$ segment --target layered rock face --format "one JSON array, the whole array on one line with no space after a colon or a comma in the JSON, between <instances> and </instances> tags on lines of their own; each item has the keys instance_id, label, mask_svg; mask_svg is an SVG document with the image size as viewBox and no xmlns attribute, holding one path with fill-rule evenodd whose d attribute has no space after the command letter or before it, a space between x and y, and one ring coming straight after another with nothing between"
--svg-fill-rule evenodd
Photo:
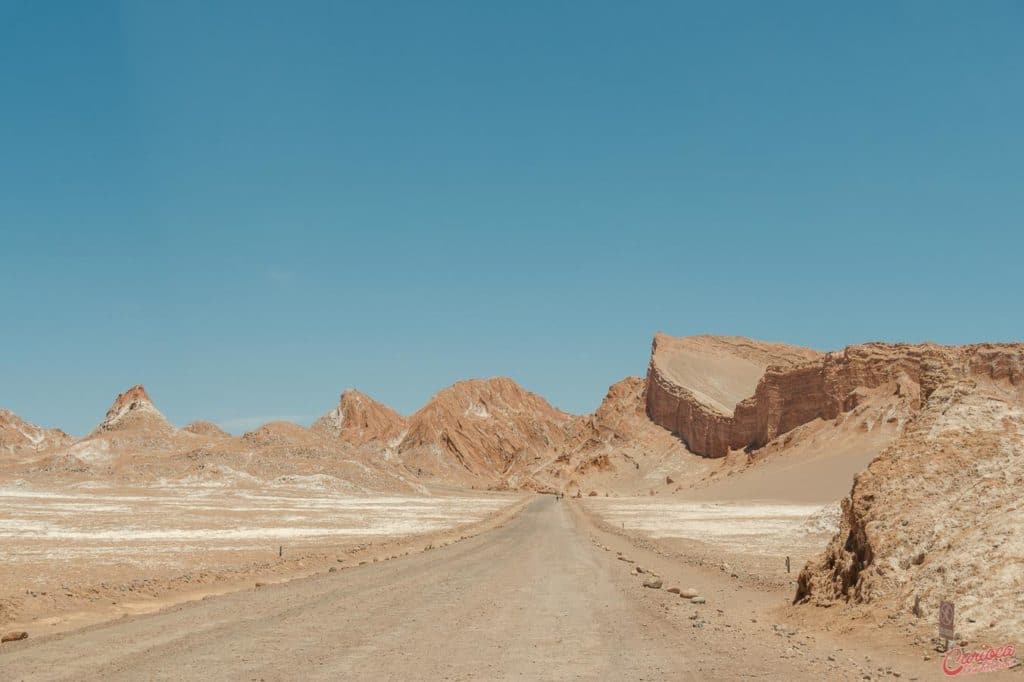
<instances>
[{"instance_id":1,"label":"layered rock face","mask_svg":"<svg viewBox=\"0 0 1024 682\"><path fill-rule=\"evenodd\" d=\"M700 379L666 369L673 360L674 348L690 343L691 339L673 339L659 335L655 340L649 371L647 411L652 420L679 435L695 453L711 457L722 457L732 449L761 447L780 435L815 419L832 419L856 406L858 389L872 389L891 382L901 383L910 391L920 391L921 399L926 399L934 389L953 377L968 372L1004 376L1017 370L1008 364L1004 345L992 344L958 347L945 347L932 344L893 344L871 343L851 346L839 352L820 354L794 352L783 351L774 361L768 352L761 357L767 364L751 395L735 402L730 413L723 409L724 403L708 400L695 385L700 386Z\"/></svg>"},{"instance_id":2,"label":"layered rock face","mask_svg":"<svg viewBox=\"0 0 1024 682\"><path fill-rule=\"evenodd\" d=\"M1019 497L1024 481L1024 345L984 345L953 348L926 346L897 347L892 369L921 382L921 410L899 438L856 478L850 497L844 500L840 531L820 558L809 563L800 574L796 602L823 604L841 601L908 613L917 605L920 615L934 620L940 600L955 601L960 635L1015 636L1024 630L1024 511ZM873 344L852 354L863 359L881 350Z\"/></svg>"},{"instance_id":3,"label":"layered rock face","mask_svg":"<svg viewBox=\"0 0 1024 682\"><path fill-rule=\"evenodd\" d=\"M59 429L45 429L25 421L9 410L0 409L0 453L38 452L68 445L73 442L73 438Z\"/></svg>"},{"instance_id":4,"label":"layered rock face","mask_svg":"<svg viewBox=\"0 0 1024 682\"><path fill-rule=\"evenodd\" d=\"M522 388L508 377L459 382L439 392L409 419L408 431L396 450L413 466L440 473L454 464L469 473L487 478L507 476L514 466L551 452L565 437L565 428L571 417L547 403L543 398Z\"/></svg>"},{"instance_id":5,"label":"layered rock face","mask_svg":"<svg viewBox=\"0 0 1024 682\"><path fill-rule=\"evenodd\" d=\"M680 436L692 452L711 457L722 457L732 448L747 446L755 441L756 415L763 411L767 417L778 397L773 390L767 402L750 400L769 371L777 370L787 375L787 388L802 392L809 377L804 374L822 356L818 351L784 344L760 342L740 337L704 336L677 338L658 333L655 337L649 365L646 410L652 421ZM784 423L801 424L794 413L787 413Z\"/></svg>"},{"instance_id":6,"label":"layered rock face","mask_svg":"<svg viewBox=\"0 0 1024 682\"><path fill-rule=\"evenodd\" d=\"M337 438L349 444L360 446L376 443L385 446L395 445L400 442L408 428L408 420L391 408L354 389L348 389L342 393L337 406L317 420L311 427L313 431Z\"/></svg>"}]
</instances>

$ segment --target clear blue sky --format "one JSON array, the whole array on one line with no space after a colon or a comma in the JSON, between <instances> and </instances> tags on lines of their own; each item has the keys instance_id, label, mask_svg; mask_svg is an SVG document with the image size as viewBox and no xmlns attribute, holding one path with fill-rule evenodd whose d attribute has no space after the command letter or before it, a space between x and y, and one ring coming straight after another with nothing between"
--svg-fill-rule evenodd
<instances>
[{"instance_id":1,"label":"clear blue sky","mask_svg":"<svg viewBox=\"0 0 1024 682\"><path fill-rule=\"evenodd\" d=\"M457 379L507 374L570 412L591 411L612 381L644 372L653 332L739 334L830 349L863 340L1012 341L1024 336L1021 274L1024 210L1024 5L1018 2L739 3L461 2L0 2L0 404L33 421L83 434L99 421L116 392L140 381L174 423L206 417L238 430L275 417L307 421L331 408L342 388L356 386L407 413Z\"/></svg>"}]
</instances>

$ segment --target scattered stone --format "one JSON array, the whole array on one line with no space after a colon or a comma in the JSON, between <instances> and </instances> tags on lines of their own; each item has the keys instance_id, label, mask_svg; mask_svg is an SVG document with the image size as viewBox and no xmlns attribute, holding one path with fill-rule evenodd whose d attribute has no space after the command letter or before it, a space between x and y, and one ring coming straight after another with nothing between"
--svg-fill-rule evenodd
<instances>
[{"instance_id":1,"label":"scattered stone","mask_svg":"<svg viewBox=\"0 0 1024 682\"><path fill-rule=\"evenodd\" d=\"M337 567L330 567L328 572L331 573L335 573L338 571Z\"/></svg>"},{"instance_id":2,"label":"scattered stone","mask_svg":"<svg viewBox=\"0 0 1024 682\"><path fill-rule=\"evenodd\" d=\"M255 585L256 588L261 588L266 586L266 583L262 582L256 582Z\"/></svg>"},{"instance_id":3,"label":"scattered stone","mask_svg":"<svg viewBox=\"0 0 1024 682\"><path fill-rule=\"evenodd\" d=\"M28 633L24 631L8 632L1 637L0 638L0 643L4 643L9 642L22 640L28 638Z\"/></svg>"},{"instance_id":4,"label":"scattered stone","mask_svg":"<svg viewBox=\"0 0 1024 682\"><path fill-rule=\"evenodd\" d=\"M663 583L661 579L653 579L651 580L647 580L642 583L645 588L657 589L661 589Z\"/></svg>"},{"instance_id":5,"label":"scattered stone","mask_svg":"<svg viewBox=\"0 0 1024 682\"><path fill-rule=\"evenodd\" d=\"M706 599L704 597L696 596L698 597L693 597L690 601L691 603L696 604L702 604L706 603Z\"/></svg>"},{"instance_id":6,"label":"scattered stone","mask_svg":"<svg viewBox=\"0 0 1024 682\"><path fill-rule=\"evenodd\" d=\"M680 588L673 586L674 587L667 588L667 592L675 594L680 594L681 591Z\"/></svg>"},{"instance_id":7,"label":"scattered stone","mask_svg":"<svg viewBox=\"0 0 1024 682\"><path fill-rule=\"evenodd\" d=\"M680 596L683 598L691 599L695 597L699 596L699 591L694 588L687 588L679 592Z\"/></svg>"}]
</instances>

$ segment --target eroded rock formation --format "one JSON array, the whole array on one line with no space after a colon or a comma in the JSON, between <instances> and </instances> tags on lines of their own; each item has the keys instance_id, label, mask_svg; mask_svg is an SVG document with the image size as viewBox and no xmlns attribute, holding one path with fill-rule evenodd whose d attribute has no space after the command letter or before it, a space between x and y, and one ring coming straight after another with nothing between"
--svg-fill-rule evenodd
<instances>
[{"instance_id":1,"label":"eroded rock formation","mask_svg":"<svg viewBox=\"0 0 1024 682\"><path fill-rule=\"evenodd\" d=\"M981 345L954 348L928 346L894 347L894 368L921 382L922 409L899 438L857 477L850 496L843 501L840 531L820 558L809 563L800 574L796 601L823 604L834 602L869 603L909 613L917 602L919 613L933 618L941 599L957 602L958 628L967 638L984 631L988 637L1024 632L1024 535L1024 508L1019 497L1024 481L1024 345ZM883 350L873 345L868 350L875 355Z\"/></svg>"}]
</instances>

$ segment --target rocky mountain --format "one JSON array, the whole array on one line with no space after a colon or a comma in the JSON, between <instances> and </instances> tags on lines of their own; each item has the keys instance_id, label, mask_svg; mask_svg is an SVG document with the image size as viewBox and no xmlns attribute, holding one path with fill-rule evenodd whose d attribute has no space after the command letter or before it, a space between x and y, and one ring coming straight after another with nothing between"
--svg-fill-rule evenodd
<instances>
[{"instance_id":1,"label":"rocky mountain","mask_svg":"<svg viewBox=\"0 0 1024 682\"><path fill-rule=\"evenodd\" d=\"M1024 598L1020 589L1024 562L1024 506L1019 495L1024 483L1024 344L985 344L961 347L917 346L868 344L830 358L821 383L824 409L839 409L838 399L852 383L875 383L898 372L920 386L921 410L899 437L857 477L849 497L844 500L840 531L820 558L810 563L800 574L796 601L826 605L841 602L906 613L914 611L933 620L942 599L956 602L959 632L966 637L1012 637L1024 631Z\"/></svg>"},{"instance_id":2,"label":"rocky mountain","mask_svg":"<svg viewBox=\"0 0 1024 682\"><path fill-rule=\"evenodd\" d=\"M11 411L4 409L0 409L0 453L18 454L25 452L39 452L68 445L73 442L73 438L59 429L45 429L25 421Z\"/></svg>"},{"instance_id":3,"label":"rocky mountain","mask_svg":"<svg viewBox=\"0 0 1024 682\"><path fill-rule=\"evenodd\" d=\"M341 394L337 406L313 423L312 430L354 445L361 446L376 444L390 447L398 444L404 436L408 428L408 421L396 411L385 405L354 389L348 389Z\"/></svg>"},{"instance_id":4,"label":"rocky mountain","mask_svg":"<svg viewBox=\"0 0 1024 682\"><path fill-rule=\"evenodd\" d=\"M502 481L507 485L517 485L519 474L544 457L553 456L554 449L563 442L571 416L551 406L540 396L525 390L508 377L459 382L439 392L408 420L408 431L397 447L398 454L415 470L460 481L476 478L486 482Z\"/></svg>"}]
</instances>

